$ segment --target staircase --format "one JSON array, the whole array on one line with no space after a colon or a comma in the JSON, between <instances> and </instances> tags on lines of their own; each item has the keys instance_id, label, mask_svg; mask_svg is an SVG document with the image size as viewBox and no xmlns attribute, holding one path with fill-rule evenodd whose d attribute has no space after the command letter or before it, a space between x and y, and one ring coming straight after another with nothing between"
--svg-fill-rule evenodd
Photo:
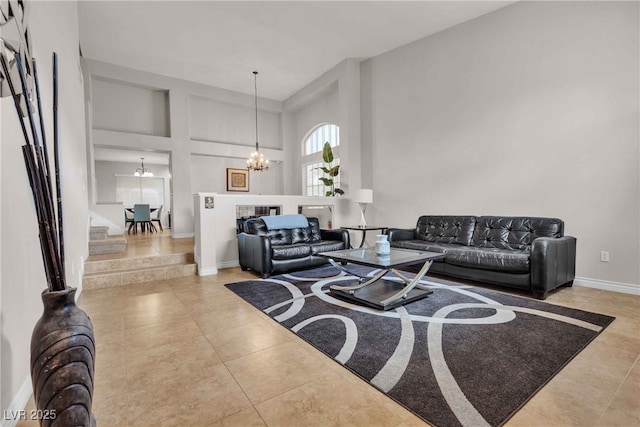
<instances>
[{"instance_id":1,"label":"staircase","mask_svg":"<svg viewBox=\"0 0 640 427\"><path fill-rule=\"evenodd\" d=\"M125 253L127 241L124 237L108 237L107 233L108 233L109 226L90 226L89 247L89 255L116 254Z\"/></svg>"},{"instance_id":2,"label":"staircase","mask_svg":"<svg viewBox=\"0 0 640 427\"><path fill-rule=\"evenodd\" d=\"M193 261L193 253L182 253L180 254L156 255L133 258L124 258L107 260L91 261L86 261L83 279L83 289L86 290L111 287L124 286L134 284L195 275L197 266Z\"/></svg>"}]
</instances>

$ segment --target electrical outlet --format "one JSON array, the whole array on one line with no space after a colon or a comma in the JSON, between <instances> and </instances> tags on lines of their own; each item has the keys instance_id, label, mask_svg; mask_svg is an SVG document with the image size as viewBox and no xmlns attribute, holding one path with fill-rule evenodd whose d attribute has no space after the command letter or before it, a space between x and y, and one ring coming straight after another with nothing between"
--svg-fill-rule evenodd
<instances>
[{"instance_id":1,"label":"electrical outlet","mask_svg":"<svg viewBox=\"0 0 640 427\"><path fill-rule=\"evenodd\" d=\"M603 262L609 262L610 260L609 256L609 252L607 251L601 251L600 261Z\"/></svg>"}]
</instances>

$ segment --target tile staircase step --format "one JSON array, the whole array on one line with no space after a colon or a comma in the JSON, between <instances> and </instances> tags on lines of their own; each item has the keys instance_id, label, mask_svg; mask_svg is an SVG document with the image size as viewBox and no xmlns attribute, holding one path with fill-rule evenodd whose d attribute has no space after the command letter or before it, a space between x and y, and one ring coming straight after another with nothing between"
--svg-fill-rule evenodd
<instances>
[{"instance_id":1,"label":"tile staircase step","mask_svg":"<svg viewBox=\"0 0 640 427\"><path fill-rule=\"evenodd\" d=\"M154 255L135 257L137 258L124 258L108 260L92 261L85 262L84 275L96 273L113 273L126 270L158 267L169 264L186 264L193 263L194 258L192 253L179 253L177 254Z\"/></svg>"},{"instance_id":2,"label":"tile staircase step","mask_svg":"<svg viewBox=\"0 0 640 427\"><path fill-rule=\"evenodd\" d=\"M109 227L107 226L91 226L90 229L90 233L89 240L92 241L103 240L107 239L107 235Z\"/></svg>"},{"instance_id":3,"label":"tile staircase step","mask_svg":"<svg viewBox=\"0 0 640 427\"><path fill-rule=\"evenodd\" d=\"M83 290L111 287L124 286L132 284L196 275L198 266L193 262L193 253L158 255L145 257L98 261L86 261L85 266L85 273L83 279Z\"/></svg>"},{"instance_id":4,"label":"tile staircase step","mask_svg":"<svg viewBox=\"0 0 640 427\"><path fill-rule=\"evenodd\" d=\"M112 254L124 253L126 248L127 240L121 237L114 237L110 238L106 238L105 240L89 240L89 255Z\"/></svg>"}]
</instances>

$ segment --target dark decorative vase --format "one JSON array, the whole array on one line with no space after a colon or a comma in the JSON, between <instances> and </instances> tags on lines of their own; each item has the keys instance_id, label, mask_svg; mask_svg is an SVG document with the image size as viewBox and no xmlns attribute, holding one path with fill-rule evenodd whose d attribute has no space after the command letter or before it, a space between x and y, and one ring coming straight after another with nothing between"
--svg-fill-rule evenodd
<instances>
[{"instance_id":1,"label":"dark decorative vase","mask_svg":"<svg viewBox=\"0 0 640 427\"><path fill-rule=\"evenodd\" d=\"M92 406L95 349L93 329L90 319L75 303L76 288L68 288L61 291L50 292L46 289L42 294L44 312L34 328L31 343L31 375L37 412L41 426L95 426L96 422L91 410Z\"/></svg>"}]
</instances>

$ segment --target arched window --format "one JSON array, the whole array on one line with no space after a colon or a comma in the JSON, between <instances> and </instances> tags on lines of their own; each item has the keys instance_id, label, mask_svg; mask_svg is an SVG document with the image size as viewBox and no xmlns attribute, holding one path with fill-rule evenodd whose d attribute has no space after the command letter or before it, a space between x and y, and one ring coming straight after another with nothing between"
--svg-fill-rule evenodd
<instances>
[{"instance_id":1,"label":"arched window","mask_svg":"<svg viewBox=\"0 0 640 427\"><path fill-rule=\"evenodd\" d=\"M333 166L340 164L339 151L339 127L334 124L321 124L312 129L304 140L302 150L302 167L303 195L318 196L324 196L326 191L324 185L320 179L325 175L321 169L324 165L322 154L324 145L327 141L331 146L334 157ZM339 189L340 179L340 174L334 178L335 187Z\"/></svg>"},{"instance_id":2,"label":"arched window","mask_svg":"<svg viewBox=\"0 0 640 427\"><path fill-rule=\"evenodd\" d=\"M303 155L310 155L315 153L322 152L325 143L329 142L332 148L339 146L339 127L334 124L322 124L315 128L307 138L304 143L304 148Z\"/></svg>"}]
</instances>

